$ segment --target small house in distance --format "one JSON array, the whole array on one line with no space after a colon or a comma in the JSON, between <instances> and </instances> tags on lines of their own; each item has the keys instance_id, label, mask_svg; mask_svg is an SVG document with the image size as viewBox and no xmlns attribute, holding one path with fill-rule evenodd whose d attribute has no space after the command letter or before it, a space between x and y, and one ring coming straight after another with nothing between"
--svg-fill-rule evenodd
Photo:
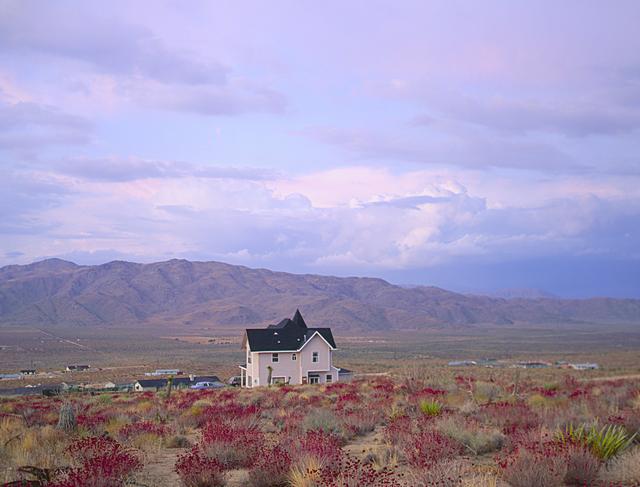
<instances>
[{"instance_id":1,"label":"small house in distance","mask_svg":"<svg viewBox=\"0 0 640 487\"><path fill-rule=\"evenodd\" d=\"M155 376L170 375L174 376L178 375L182 375L184 373L179 369L157 369L153 372L152 372L145 373L145 375L150 376Z\"/></svg>"},{"instance_id":2,"label":"small house in distance","mask_svg":"<svg viewBox=\"0 0 640 487\"><path fill-rule=\"evenodd\" d=\"M568 366L576 370L595 370L599 369L599 365L596 363L573 363Z\"/></svg>"},{"instance_id":3,"label":"small house in distance","mask_svg":"<svg viewBox=\"0 0 640 487\"><path fill-rule=\"evenodd\" d=\"M220 381L217 376L191 376L176 377L172 379L172 387L178 389L188 388L200 382L208 382L219 383ZM155 379L140 379L135 382L133 388L135 392L152 391L158 391L167 387L169 379L167 378L159 378Z\"/></svg>"},{"instance_id":4,"label":"small house in distance","mask_svg":"<svg viewBox=\"0 0 640 487\"><path fill-rule=\"evenodd\" d=\"M21 371L20 369L20 374L25 375L35 375L36 373L36 369L22 369Z\"/></svg>"},{"instance_id":5,"label":"small house in distance","mask_svg":"<svg viewBox=\"0 0 640 487\"><path fill-rule=\"evenodd\" d=\"M333 365L333 353L337 348L330 328L308 328L300 312L296 310L294 317L262 329L246 329L242 344L246 357L246 363L240 366L241 374L241 386L250 388L275 384L317 384L334 382L351 377L351 372L344 369L344 374L340 373L341 369Z\"/></svg>"},{"instance_id":6,"label":"small house in distance","mask_svg":"<svg viewBox=\"0 0 640 487\"><path fill-rule=\"evenodd\" d=\"M90 366L91 365L81 364L70 364L72 365L67 365L65 369L66 372L76 372L89 370Z\"/></svg>"}]
</instances>

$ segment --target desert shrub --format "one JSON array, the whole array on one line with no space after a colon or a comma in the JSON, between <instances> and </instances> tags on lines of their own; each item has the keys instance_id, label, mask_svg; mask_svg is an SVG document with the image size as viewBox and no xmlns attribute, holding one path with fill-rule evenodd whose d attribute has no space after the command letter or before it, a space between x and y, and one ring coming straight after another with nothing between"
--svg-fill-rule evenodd
<instances>
[{"instance_id":1,"label":"desert shrub","mask_svg":"<svg viewBox=\"0 0 640 487\"><path fill-rule=\"evenodd\" d=\"M500 395L502 391L498 385L488 382L477 382L474 386L473 393L474 397L477 402L484 403L490 403L495 401Z\"/></svg>"},{"instance_id":2,"label":"desert shrub","mask_svg":"<svg viewBox=\"0 0 640 487\"><path fill-rule=\"evenodd\" d=\"M462 452L462 445L454 440L436 430L424 430L407 439L405 444L401 445L402 451L409 465L413 467L429 469L439 462L453 459Z\"/></svg>"},{"instance_id":3,"label":"desert shrub","mask_svg":"<svg viewBox=\"0 0 640 487\"><path fill-rule=\"evenodd\" d=\"M114 440L103 437L87 437L73 442L68 449L68 453L73 459L77 466L70 469L59 479L49 485L49 487L117 487L124 486L126 481L133 473L141 468L142 464L137 455L130 449L124 447Z\"/></svg>"},{"instance_id":4,"label":"desert shrub","mask_svg":"<svg viewBox=\"0 0 640 487\"><path fill-rule=\"evenodd\" d=\"M323 469L320 474L320 481L318 485L322 487L400 487L399 482L395 479L394 471L386 469L380 470L375 470L371 464L366 462L361 462L356 459L347 457L339 462L337 474Z\"/></svg>"},{"instance_id":5,"label":"desert shrub","mask_svg":"<svg viewBox=\"0 0 640 487\"><path fill-rule=\"evenodd\" d=\"M182 435L172 435L165 440L165 447L170 448L187 448L191 447L191 442L186 436Z\"/></svg>"},{"instance_id":6,"label":"desert shrub","mask_svg":"<svg viewBox=\"0 0 640 487\"><path fill-rule=\"evenodd\" d=\"M74 406L70 403L64 403L61 407L59 413L59 417L57 427L62 430L68 432L74 431L77 425L76 419L75 410Z\"/></svg>"},{"instance_id":7,"label":"desert shrub","mask_svg":"<svg viewBox=\"0 0 640 487\"><path fill-rule=\"evenodd\" d=\"M447 418L437 423L436 428L447 436L462 444L469 451L475 455L480 455L501 449L504 442L504 436L498 430L481 428L477 425L468 423L458 418Z\"/></svg>"},{"instance_id":8,"label":"desert shrub","mask_svg":"<svg viewBox=\"0 0 640 487\"><path fill-rule=\"evenodd\" d=\"M249 480L247 485L250 487L284 487L288 485L289 473L291 465L291 458L288 452L280 446L274 446L273 448L269 448L261 453L256 460L253 467L249 471Z\"/></svg>"},{"instance_id":9,"label":"desert shrub","mask_svg":"<svg viewBox=\"0 0 640 487\"><path fill-rule=\"evenodd\" d=\"M626 451L608 462L600 471L599 480L606 485L636 486L640 485L640 446Z\"/></svg>"},{"instance_id":10,"label":"desert shrub","mask_svg":"<svg viewBox=\"0 0 640 487\"><path fill-rule=\"evenodd\" d=\"M176 472L180 478L182 483L185 487L221 487L226 485L224 466L217 460L206 456L199 446L195 446L187 453L178 457L175 467Z\"/></svg>"},{"instance_id":11,"label":"desert shrub","mask_svg":"<svg viewBox=\"0 0 640 487\"><path fill-rule=\"evenodd\" d=\"M519 446L510 454L499 461L503 478L513 487L556 487L561 485L567 473L567 467L563 455L559 454L558 445L552 442L538 442Z\"/></svg>"},{"instance_id":12,"label":"desert shrub","mask_svg":"<svg viewBox=\"0 0 640 487\"><path fill-rule=\"evenodd\" d=\"M396 469L400 463L400 453L396 447L382 447L368 454L364 459L368 462L377 470L388 469Z\"/></svg>"},{"instance_id":13,"label":"desert shrub","mask_svg":"<svg viewBox=\"0 0 640 487\"><path fill-rule=\"evenodd\" d=\"M304 432L312 430L320 430L324 432L342 436L344 431L343 423L332 411L322 408L311 410L304 418L302 424L302 428Z\"/></svg>"},{"instance_id":14,"label":"desert shrub","mask_svg":"<svg viewBox=\"0 0 640 487\"><path fill-rule=\"evenodd\" d=\"M361 436L374 431L379 419L378 415L371 411L365 410L358 410L356 411L350 411L342 414L341 417L345 428L351 433L357 436Z\"/></svg>"},{"instance_id":15,"label":"desert shrub","mask_svg":"<svg viewBox=\"0 0 640 487\"><path fill-rule=\"evenodd\" d=\"M209 423L203 428L202 435L202 447L207 456L215 459L227 469L249 467L256 457L258 457L264 441L264 436L260 430L255 426L247 426L243 424L215 422L216 423Z\"/></svg>"},{"instance_id":16,"label":"desert shrub","mask_svg":"<svg viewBox=\"0 0 640 487\"><path fill-rule=\"evenodd\" d=\"M171 429L165 425L152 422L153 421L140 421L135 423L129 424L122 427L119 433L121 438L126 439L142 434L148 434L163 437L168 435L171 431Z\"/></svg>"},{"instance_id":17,"label":"desert shrub","mask_svg":"<svg viewBox=\"0 0 640 487\"><path fill-rule=\"evenodd\" d=\"M441 415L443 407L439 401L433 400L424 400L419 403L419 408L422 413L427 416L432 416L430 417Z\"/></svg>"},{"instance_id":18,"label":"desert shrub","mask_svg":"<svg viewBox=\"0 0 640 487\"><path fill-rule=\"evenodd\" d=\"M428 469L420 469L412 470L409 475L412 487L454 487L462 485L463 478L469 472L469 467L463 462L459 460L445 460L434 465Z\"/></svg>"},{"instance_id":19,"label":"desert shrub","mask_svg":"<svg viewBox=\"0 0 640 487\"><path fill-rule=\"evenodd\" d=\"M293 462L290 468L287 480L290 487L319 487L322 478L321 475L322 470L326 465L314 457L309 456L305 456Z\"/></svg>"},{"instance_id":20,"label":"desert shrub","mask_svg":"<svg viewBox=\"0 0 640 487\"><path fill-rule=\"evenodd\" d=\"M501 402L497 403L488 404L480 408L476 414L476 418L481 422L486 422L502 429L502 432L508 435L534 429L540 426L540 417L525 404L521 402L513 403Z\"/></svg>"},{"instance_id":21,"label":"desert shrub","mask_svg":"<svg viewBox=\"0 0 640 487\"><path fill-rule=\"evenodd\" d=\"M295 450L295 456L310 456L316 459L323 464L328 465L336 464L341 460L343 453L340 447L340 440L335 436L319 430L313 430L308 432L297 440L293 442Z\"/></svg>"},{"instance_id":22,"label":"desert shrub","mask_svg":"<svg viewBox=\"0 0 640 487\"><path fill-rule=\"evenodd\" d=\"M558 440L563 443L571 442L588 446L597 457L605 461L615 456L630 446L636 435L629 435L624 428L618 425L609 425L598 429L595 424L587 428L585 425L575 428L571 424L563 431L558 431L556 435Z\"/></svg>"},{"instance_id":23,"label":"desert shrub","mask_svg":"<svg viewBox=\"0 0 640 487\"><path fill-rule=\"evenodd\" d=\"M594 485L601 466L601 462L588 448L583 445L569 445L563 453L566 463L566 473L564 479L566 485L585 486Z\"/></svg>"},{"instance_id":24,"label":"desert shrub","mask_svg":"<svg viewBox=\"0 0 640 487\"><path fill-rule=\"evenodd\" d=\"M388 423L384 429L384 438L386 443L393 445L398 445L411 434L413 427L412 422L410 417L405 415L401 415L389 419Z\"/></svg>"}]
</instances>

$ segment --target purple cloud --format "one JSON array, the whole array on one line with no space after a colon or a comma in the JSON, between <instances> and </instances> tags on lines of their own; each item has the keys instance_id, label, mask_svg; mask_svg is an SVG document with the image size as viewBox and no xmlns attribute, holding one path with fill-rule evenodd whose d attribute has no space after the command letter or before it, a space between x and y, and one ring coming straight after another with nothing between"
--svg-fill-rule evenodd
<instances>
[{"instance_id":1,"label":"purple cloud","mask_svg":"<svg viewBox=\"0 0 640 487\"><path fill-rule=\"evenodd\" d=\"M257 180L271 179L275 176L274 172L269 170L253 168L240 168L200 165L176 161L145 160L136 158L125 158L111 157L109 158L72 158L56 161L50 164L39 166L43 169L58 173L95 181L116 182L123 182L144 179L171 178L182 178L189 177L219 179Z\"/></svg>"},{"instance_id":2,"label":"purple cloud","mask_svg":"<svg viewBox=\"0 0 640 487\"><path fill-rule=\"evenodd\" d=\"M4 3L0 17L0 49L7 51L26 50L78 60L93 65L104 72L135 76L143 76L166 83L203 84L222 84L226 82L228 69L216 62L199 59L193 53L169 47L149 29L120 20L114 16L110 18L94 14L91 9L78 4L54 5L32 1L10 1Z\"/></svg>"}]
</instances>

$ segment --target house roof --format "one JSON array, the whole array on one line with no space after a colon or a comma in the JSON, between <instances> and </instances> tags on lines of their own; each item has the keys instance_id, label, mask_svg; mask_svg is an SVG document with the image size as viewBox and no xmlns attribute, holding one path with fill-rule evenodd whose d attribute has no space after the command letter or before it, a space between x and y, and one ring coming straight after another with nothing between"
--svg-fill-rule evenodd
<instances>
[{"instance_id":1,"label":"house roof","mask_svg":"<svg viewBox=\"0 0 640 487\"><path fill-rule=\"evenodd\" d=\"M221 382L217 376L195 376L192 381L190 377L179 377L173 378L172 385L189 385L194 384L198 382ZM168 378L162 378L158 379L142 379L135 381L143 387L165 387L168 382Z\"/></svg>"},{"instance_id":2,"label":"house roof","mask_svg":"<svg viewBox=\"0 0 640 487\"><path fill-rule=\"evenodd\" d=\"M297 309L293 319L285 319L276 324L263 329L246 329L246 336L250 349L255 352L264 351L279 351L298 350L303 347L305 343L314 336L316 332L333 348L337 348L330 328L308 328L298 309Z\"/></svg>"}]
</instances>

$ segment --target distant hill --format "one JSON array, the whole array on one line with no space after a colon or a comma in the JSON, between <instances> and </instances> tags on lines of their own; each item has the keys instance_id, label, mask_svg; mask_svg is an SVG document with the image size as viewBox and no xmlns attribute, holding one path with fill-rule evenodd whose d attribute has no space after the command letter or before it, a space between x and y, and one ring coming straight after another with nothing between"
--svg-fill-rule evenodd
<instances>
[{"instance_id":1,"label":"distant hill","mask_svg":"<svg viewBox=\"0 0 640 487\"><path fill-rule=\"evenodd\" d=\"M197 327L261 326L289 316L299 307L308 322L316 326L331 326L338 330L368 330L415 329L455 325L531 323L640 323L640 300L600 298L583 300L503 298L459 294L434 287L400 287L376 278L343 278L314 275L300 275L212 262L194 262L178 260L147 264L117 261L95 266L82 266L59 259L51 259L22 266L0 267L0 325L74 325L81 326L114 325L169 324Z\"/></svg>"},{"instance_id":2,"label":"distant hill","mask_svg":"<svg viewBox=\"0 0 640 487\"><path fill-rule=\"evenodd\" d=\"M558 296L540 289L532 288L506 288L488 292L466 293L469 294L485 295L491 297L508 298L506 299L517 298L535 299L546 298L557 298Z\"/></svg>"}]
</instances>

